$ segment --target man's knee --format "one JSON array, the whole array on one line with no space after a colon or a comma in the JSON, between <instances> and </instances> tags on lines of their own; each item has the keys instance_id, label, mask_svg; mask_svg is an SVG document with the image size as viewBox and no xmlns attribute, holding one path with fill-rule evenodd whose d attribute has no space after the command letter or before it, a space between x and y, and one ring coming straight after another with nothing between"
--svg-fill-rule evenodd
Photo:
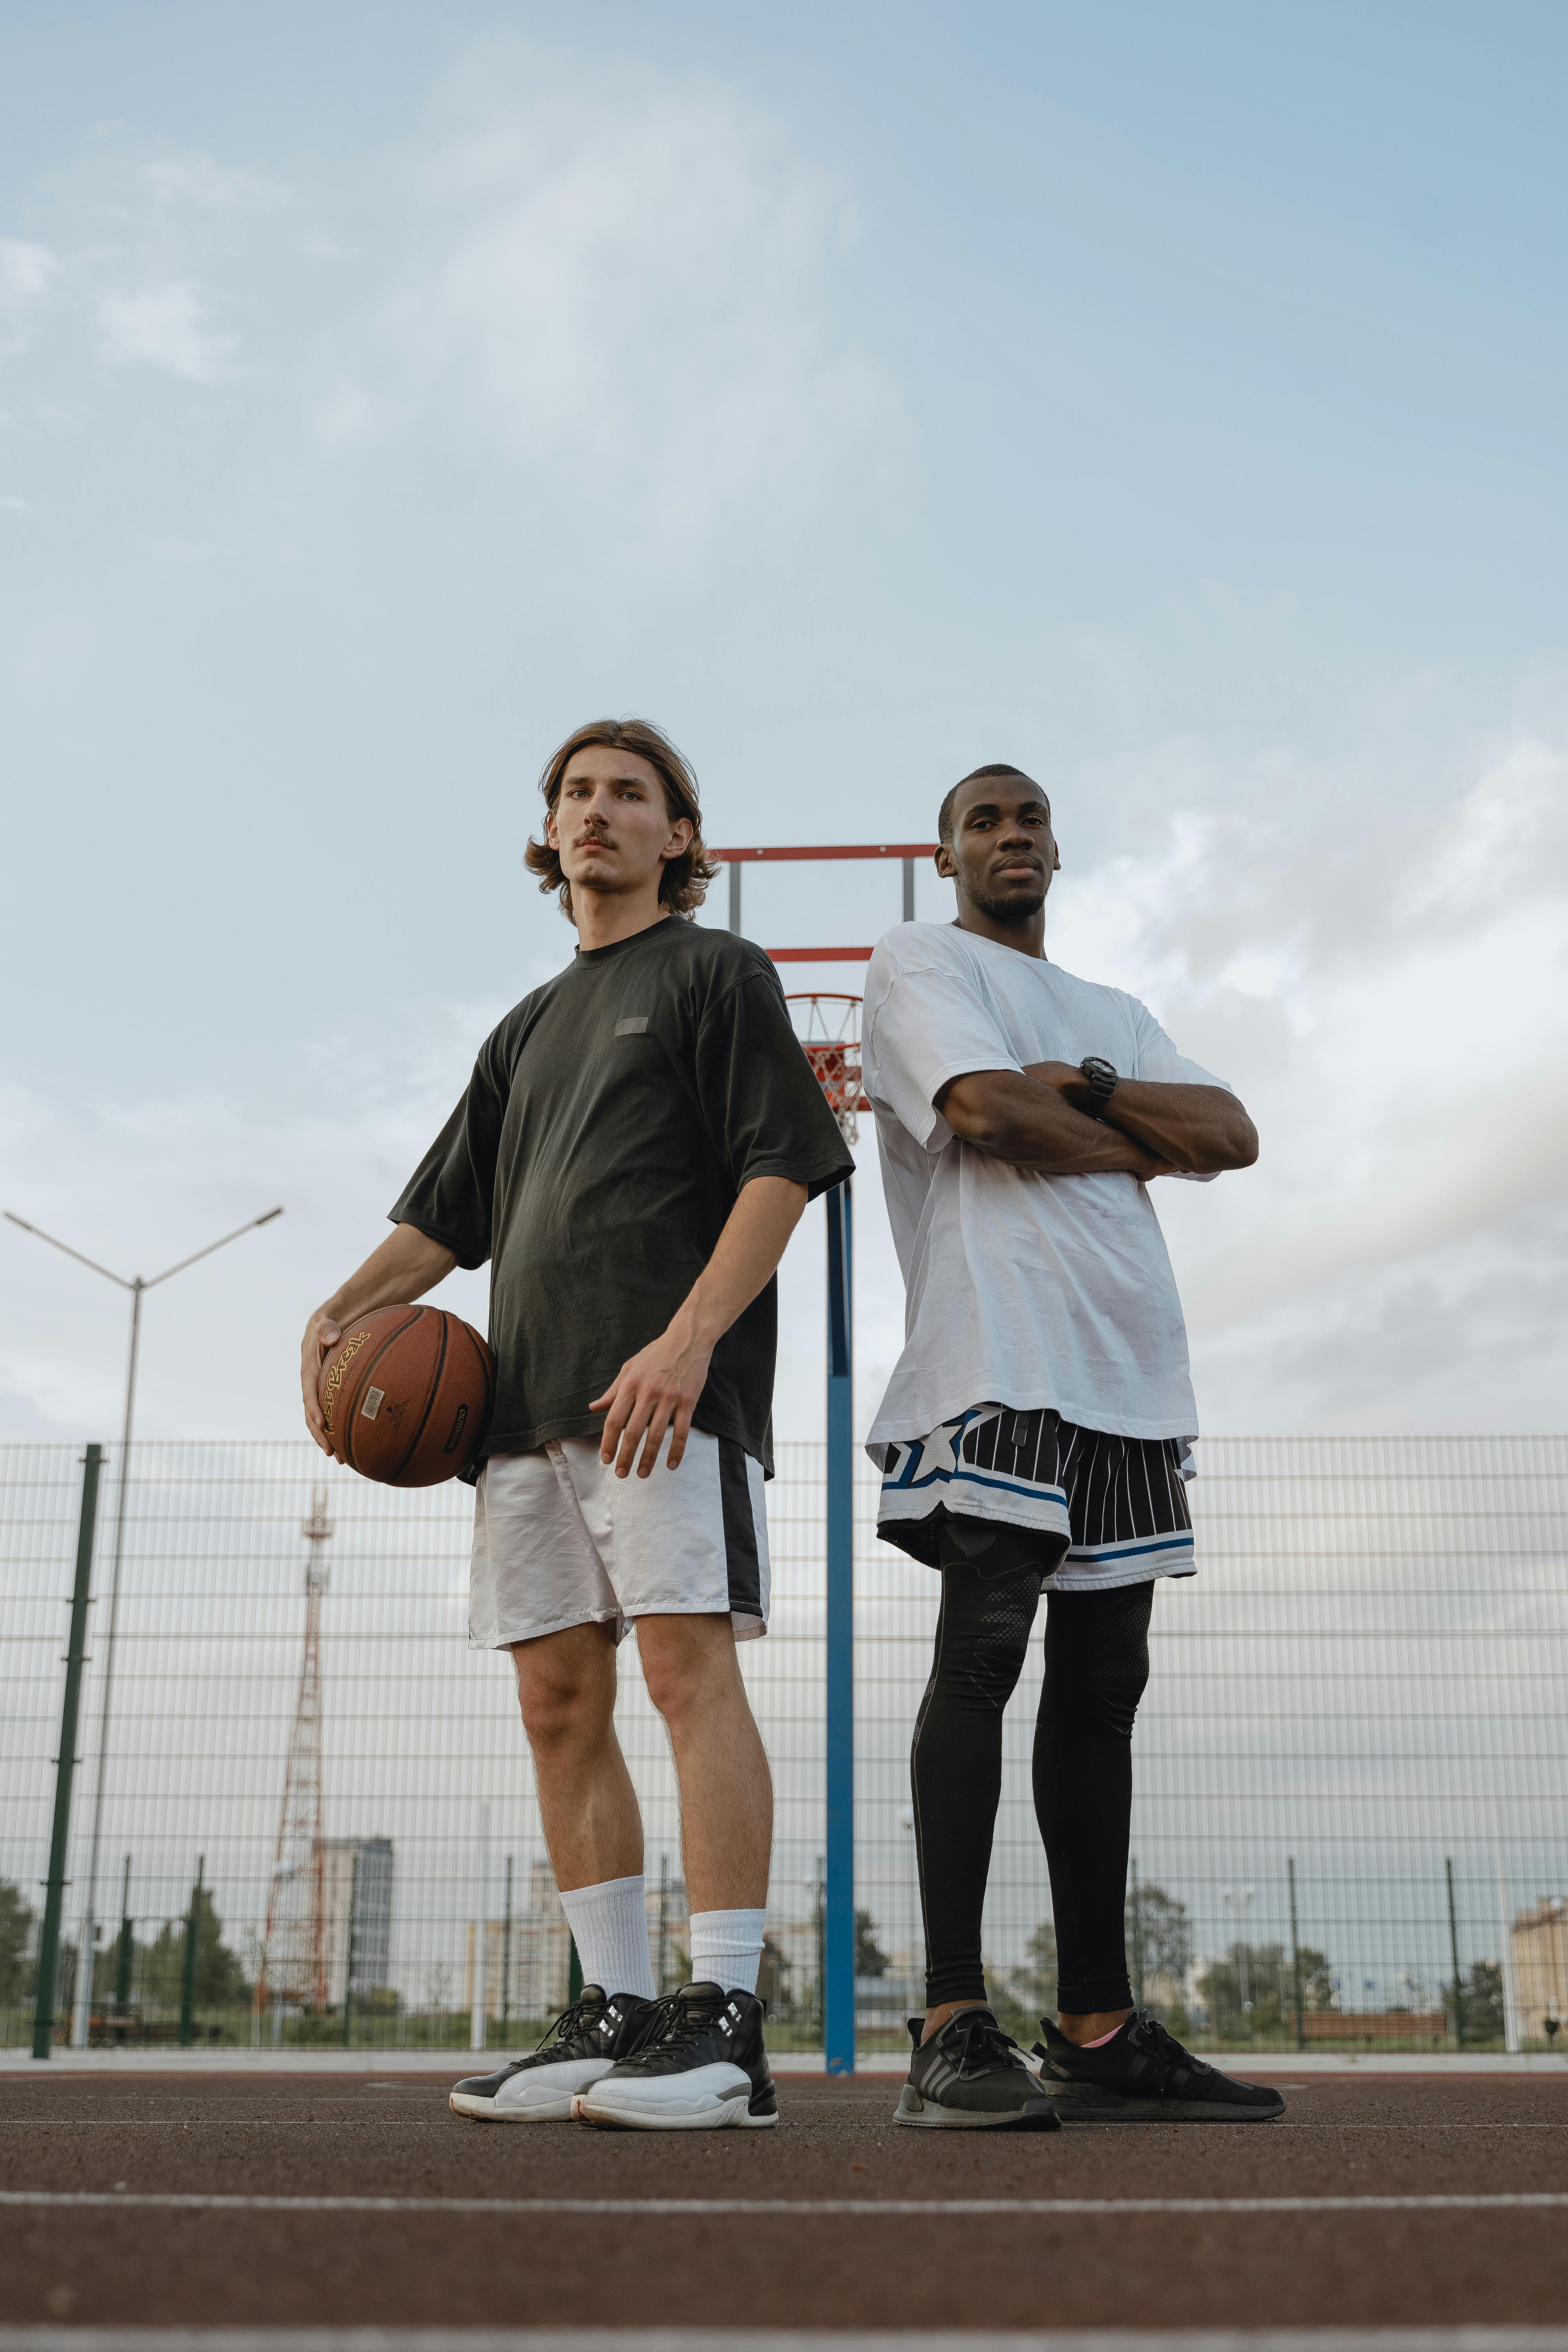
<instances>
[{"instance_id":1,"label":"man's knee","mask_svg":"<svg viewBox=\"0 0 1568 2352\"><path fill-rule=\"evenodd\" d=\"M999 1576L980 1576L969 1568L944 1570L942 1612L932 1677L940 1687L969 1706L999 1711L1005 1707L1023 1672L1037 1604L1040 1578L1037 1568Z\"/></svg>"},{"instance_id":2,"label":"man's knee","mask_svg":"<svg viewBox=\"0 0 1568 2352\"><path fill-rule=\"evenodd\" d=\"M731 1626L727 1616L665 1616L639 1622L638 1635L645 1685L656 1708L674 1734L731 1694L740 1680Z\"/></svg>"},{"instance_id":3,"label":"man's knee","mask_svg":"<svg viewBox=\"0 0 1568 2352\"><path fill-rule=\"evenodd\" d=\"M613 1719L617 1688L613 1644L600 1627L574 1627L560 1634L513 1646L521 1708L529 1742L536 1749L575 1745L601 1738Z\"/></svg>"},{"instance_id":4,"label":"man's knee","mask_svg":"<svg viewBox=\"0 0 1568 2352\"><path fill-rule=\"evenodd\" d=\"M1146 1657L1141 1670L1122 1661L1108 1667L1082 1687L1079 1695L1079 1720L1087 1717L1115 1738L1131 1740L1138 1706L1148 1683L1148 1669Z\"/></svg>"},{"instance_id":5,"label":"man's knee","mask_svg":"<svg viewBox=\"0 0 1568 2352\"><path fill-rule=\"evenodd\" d=\"M1063 1724L1073 1721L1130 1740L1139 1704L1150 1680L1148 1632L1152 1586L1142 1585L1100 1594L1065 1594L1053 1598L1053 1620L1047 1630L1047 1690L1049 1712Z\"/></svg>"}]
</instances>

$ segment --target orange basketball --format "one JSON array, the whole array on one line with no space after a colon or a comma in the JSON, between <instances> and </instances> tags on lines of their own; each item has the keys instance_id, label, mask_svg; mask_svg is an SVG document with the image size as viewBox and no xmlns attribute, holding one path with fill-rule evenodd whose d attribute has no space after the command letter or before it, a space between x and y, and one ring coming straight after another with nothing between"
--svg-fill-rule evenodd
<instances>
[{"instance_id":1,"label":"orange basketball","mask_svg":"<svg viewBox=\"0 0 1568 2352\"><path fill-rule=\"evenodd\" d=\"M454 1477L471 1462L487 1431L494 1392L494 1365L490 1349L479 1332L457 1316L428 1306L384 1307L350 1322L322 1363L318 1388L326 1433L336 1458L373 1480L400 1487L426 1487Z\"/></svg>"}]
</instances>

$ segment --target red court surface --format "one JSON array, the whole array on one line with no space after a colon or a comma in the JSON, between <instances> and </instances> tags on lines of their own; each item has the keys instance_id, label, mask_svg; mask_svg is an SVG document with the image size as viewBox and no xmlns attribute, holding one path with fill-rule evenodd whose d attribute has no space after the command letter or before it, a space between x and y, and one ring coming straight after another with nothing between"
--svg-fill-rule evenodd
<instances>
[{"instance_id":1,"label":"red court surface","mask_svg":"<svg viewBox=\"0 0 1568 2352\"><path fill-rule=\"evenodd\" d=\"M1568 2075L1300 2076L1284 2120L1272 2126L1072 2127L1053 2136L916 2132L890 2127L895 2080L782 2079L783 2127L769 2134L619 2135L567 2125L498 2127L459 2122L431 2076L335 2077L72 2074L0 2077L0 2327L98 2325L331 2327L1237 2328L1562 2324L1568 2315Z\"/></svg>"}]
</instances>

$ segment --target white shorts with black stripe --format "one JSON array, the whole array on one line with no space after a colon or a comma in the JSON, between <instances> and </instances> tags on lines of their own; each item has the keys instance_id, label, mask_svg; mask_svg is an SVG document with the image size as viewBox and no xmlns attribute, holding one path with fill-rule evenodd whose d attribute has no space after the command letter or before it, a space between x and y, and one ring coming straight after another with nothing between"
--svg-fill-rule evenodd
<instances>
[{"instance_id":1,"label":"white shorts with black stripe","mask_svg":"<svg viewBox=\"0 0 1568 2352\"><path fill-rule=\"evenodd\" d=\"M884 1446L878 1535L933 1568L942 1518L973 1519L1037 1529L1052 1542L1059 1564L1047 1576L1046 1590L1097 1590L1196 1572L1185 1480L1192 1475L1189 1441L1177 1438L1141 1439L1078 1427L1047 1408L1024 1412L990 1402L970 1409L921 1440L890 1442Z\"/></svg>"},{"instance_id":2,"label":"white shorts with black stripe","mask_svg":"<svg viewBox=\"0 0 1568 2352\"><path fill-rule=\"evenodd\" d=\"M693 1429L678 1469L667 1468L668 1438L650 1476L621 1478L600 1462L597 1438L566 1437L523 1454L491 1456L478 1480L470 1587L469 1646L487 1649L533 1640L585 1622L609 1624L618 1643L641 1615L729 1613L737 1640L765 1633L770 1599L770 1568L762 1467L736 1442Z\"/></svg>"}]
</instances>

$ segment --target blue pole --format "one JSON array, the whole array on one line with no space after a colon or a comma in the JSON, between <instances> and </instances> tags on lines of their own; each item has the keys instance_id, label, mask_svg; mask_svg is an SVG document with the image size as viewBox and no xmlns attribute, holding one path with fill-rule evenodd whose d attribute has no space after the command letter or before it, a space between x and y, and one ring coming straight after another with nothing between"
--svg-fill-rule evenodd
<instances>
[{"instance_id":1,"label":"blue pole","mask_svg":"<svg viewBox=\"0 0 1568 2352\"><path fill-rule=\"evenodd\" d=\"M855 2067L854 1694L853 1602L852 1205L849 1181L827 1194L827 1440L826 1672L826 1812L823 2007L825 2066L828 2074L850 2074Z\"/></svg>"}]
</instances>

